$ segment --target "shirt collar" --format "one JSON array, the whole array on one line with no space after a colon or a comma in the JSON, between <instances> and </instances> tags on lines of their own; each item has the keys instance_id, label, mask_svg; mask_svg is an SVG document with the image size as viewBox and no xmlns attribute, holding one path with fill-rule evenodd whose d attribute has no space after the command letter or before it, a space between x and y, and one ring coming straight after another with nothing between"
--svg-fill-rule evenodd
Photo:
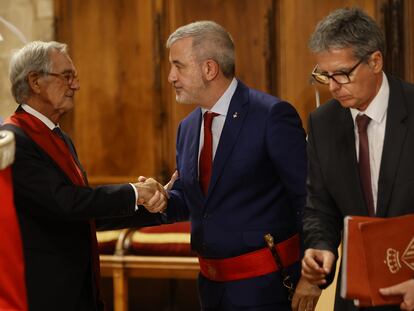
<instances>
[{"instance_id":1,"label":"shirt collar","mask_svg":"<svg viewBox=\"0 0 414 311\"><path fill-rule=\"evenodd\" d=\"M389 84L386 76L383 72L383 78L381 86L377 94L368 106L364 113L374 121L378 123L381 123L386 114L388 106L389 98ZM350 107L351 113L355 123L356 116L362 113L358 110Z\"/></svg>"},{"instance_id":2,"label":"shirt collar","mask_svg":"<svg viewBox=\"0 0 414 311\"><path fill-rule=\"evenodd\" d=\"M212 112L216 113L220 115L226 116L227 113L229 108L230 102L234 94L237 87L238 83L237 79L233 78L229 86L223 94L210 110ZM208 109L202 108L202 114L204 114L207 110Z\"/></svg>"},{"instance_id":3,"label":"shirt collar","mask_svg":"<svg viewBox=\"0 0 414 311\"><path fill-rule=\"evenodd\" d=\"M59 125L55 125L52 121L42 114L30 106L26 104L22 104L21 107L24 110L28 113L39 119L41 121L50 129L52 130Z\"/></svg>"}]
</instances>

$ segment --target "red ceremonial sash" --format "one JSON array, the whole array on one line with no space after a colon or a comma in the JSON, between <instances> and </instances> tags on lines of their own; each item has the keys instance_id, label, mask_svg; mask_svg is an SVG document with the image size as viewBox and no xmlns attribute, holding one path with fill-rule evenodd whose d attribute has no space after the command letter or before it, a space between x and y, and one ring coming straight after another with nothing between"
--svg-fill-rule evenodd
<instances>
[{"instance_id":1,"label":"red ceremonial sash","mask_svg":"<svg viewBox=\"0 0 414 311\"><path fill-rule=\"evenodd\" d=\"M11 172L11 168L9 167L0 171L0 230L1 234L0 243L0 311L24 311L28 310L26 293L24 269L24 261L21 236L20 230L13 199L13 186Z\"/></svg>"},{"instance_id":2,"label":"red ceremonial sash","mask_svg":"<svg viewBox=\"0 0 414 311\"><path fill-rule=\"evenodd\" d=\"M45 152L54 160L66 175L75 185L82 186L87 186L87 182L84 178L82 172L71 153L68 145L39 119L24 111L17 111L12 116L5 120L5 124L12 124L20 128ZM91 241L93 268L95 280L95 285L98 292L97 297L99 300L100 296L99 286L100 282L100 271L99 258L96 234L95 222L92 218L90 221Z\"/></svg>"},{"instance_id":3,"label":"red ceremonial sash","mask_svg":"<svg viewBox=\"0 0 414 311\"><path fill-rule=\"evenodd\" d=\"M18 111L5 121L5 124L12 124L20 128L45 152L52 158L65 173L75 185L86 186L86 181L83 179L83 175L71 153L69 148L63 140L51 130L39 119L24 111Z\"/></svg>"}]
</instances>

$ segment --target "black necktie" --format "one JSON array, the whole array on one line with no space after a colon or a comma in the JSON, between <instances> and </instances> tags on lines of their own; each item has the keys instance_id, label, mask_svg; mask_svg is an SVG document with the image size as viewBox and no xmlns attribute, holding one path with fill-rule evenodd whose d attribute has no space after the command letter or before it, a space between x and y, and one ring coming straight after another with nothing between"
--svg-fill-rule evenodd
<instances>
[{"instance_id":1,"label":"black necktie","mask_svg":"<svg viewBox=\"0 0 414 311\"><path fill-rule=\"evenodd\" d=\"M370 167L369 148L367 130L368 125L371 120L368 116L364 115L358 115L356 118L359 136L359 163L358 163L360 179L363 192L369 215L371 216L375 216L375 212L373 200L372 188Z\"/></svg>"},{"instance_id":2,"label":"black necktie","mask_svg":"<svg viewBox=\"0 0 414 311\"><path fill-rule=\"evenodd\" d=\"M86 182L86 174L79 160L73 144L69 137L59 128L61 127L55 127L53 130L53 132L63 140L69 149L70 152L81 171Z\"/></svg>"}]
</instances>

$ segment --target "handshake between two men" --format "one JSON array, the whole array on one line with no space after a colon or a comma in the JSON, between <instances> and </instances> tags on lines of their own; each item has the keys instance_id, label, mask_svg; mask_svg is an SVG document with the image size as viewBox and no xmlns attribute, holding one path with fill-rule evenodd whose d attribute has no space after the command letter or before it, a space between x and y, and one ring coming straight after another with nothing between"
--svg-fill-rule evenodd
<instances>
[{"instance_id":1,"label":"handshake between two men","mask_svg":"<svg viewBox=\"0 0 414 311\"><path fill-rule=\"evenodd\" d=\"M133 184L137 191L138 195L137 205L143 205L149 212L154 213L164 212L167 206L167 199L169 198L168 191L172 188L174 183L178 177L178 173L176 170L167 184L163 186L159 182L152 178L148 178L143 176L138 177L138 182Z\"/></svg>"}]
</instances>

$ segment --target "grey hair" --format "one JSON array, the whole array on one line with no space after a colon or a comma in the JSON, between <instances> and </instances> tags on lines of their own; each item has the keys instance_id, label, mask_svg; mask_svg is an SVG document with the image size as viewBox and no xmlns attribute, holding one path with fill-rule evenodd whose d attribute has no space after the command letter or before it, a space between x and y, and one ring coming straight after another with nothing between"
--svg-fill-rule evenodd
<instances>
[{"instance_id":1,"label":"grey hair","mask_svg":"<svg viewBox=\"0 0 414 311\"><path fill-rule=\"evenodd\" d=\"M309 43L309 47L312 52L317 53L333 49L352 48L355 57L361 59L365 58L376 51L380 51L384 57L385 53L385 42L384 35L375 21L362 10L359 8L343 8L334 11L317 24L315 30L311 36Z\"/></svg>"},{"instance_id":2,"label":"grey hair","mask_svg":"<svg viewBox=\"0 0 414 311\"><path fill-rule=\"evenodd\" d=\"M44 73L52 71L52 64L50 60L50 51L54 49L62 53L67 53L67 45L65 44L53 41L48 42L38 41L34 41L27 44L20 49L14 52L10 61L9 72L9 76L11 84L11 91L14 98L17 103L20 104L24 103L28 96L30 96L31 89L27 78L30 72L35 72Z\"/></svg>"},{"instance_id":3,"label":"grey hair","mask_svg":"<svg viewBox=\"0 0 414 311\"><path fill-rule=\"evenodd\" d=\"M183 26L174 31L169 37L165 46L169 48L178 40L189 37L193 38L192 45L193 50L198 60L213 59L218 63L225 77L232 78L235 73L235 50L233 40L229 32L225 28L213 21L198 21Z\"/></svg>"}]
</instances>

